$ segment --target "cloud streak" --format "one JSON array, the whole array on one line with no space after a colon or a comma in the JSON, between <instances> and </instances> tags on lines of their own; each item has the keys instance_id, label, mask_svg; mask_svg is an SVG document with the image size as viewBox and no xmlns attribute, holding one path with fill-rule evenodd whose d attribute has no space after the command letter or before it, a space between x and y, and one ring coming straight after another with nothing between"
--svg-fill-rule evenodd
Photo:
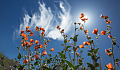
<instances>
[{"instance_id":1,"label":"cloud streak","mask_svg":"<svg viewBox=\"0 0 120 70\"><path fill-rule=\"evenodd\" d=\"M56 25L61 25L59 26L63 29L65 29L65 34L68 34L70 30L72 22L72 20L70 12L71 8L67 1L62 2L63 1L57 2L59 3L59 7L54 6L56 7L55 8L53 11L51 7L46 7L46 4L44 3L38 2L39 6L39 11L32 14L32 16L28 15L30 14L25 14L23 18L23 22L19 24L21 25L20 26L19 29L17 29L14 33L14 37L16 33L17 35L18 33L16 32L20 32L20 30L25 30L26 28L26 26L30 26L31 30L34 30L36 26L45 28L46 32L45 35L46 33L46 37L54 39L62 40L63 39L59 31L57 30Z\"/></svg>"}]
</instances>

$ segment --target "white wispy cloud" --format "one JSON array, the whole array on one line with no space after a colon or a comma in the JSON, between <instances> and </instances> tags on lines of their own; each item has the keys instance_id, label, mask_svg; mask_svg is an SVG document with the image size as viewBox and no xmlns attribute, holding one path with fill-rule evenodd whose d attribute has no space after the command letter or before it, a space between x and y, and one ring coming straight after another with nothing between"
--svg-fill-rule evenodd
<instances>
[{"instance_id":1,"label":"white wispy cloud","mask_svg":"<svg viewBox=\"0 0 120 70\"><path fill-rule=\"evenodd\" d=\"M46 33L46 37L48 37L54 39L62 40L63 39L59 31L58 29L57 31L56 25L61 25L59 26L63 29L65 29L65 34L68 34L70 30L72 22L72 20L70 12L71 8L67 1L62 2L61 0L59 3L59 7L57 7L56 6L54 10L51 9L51 7L46 7L46 4L44 3L38 2L39 6L39 11L36 12L31 15L33 16L28 15L30 14L25 14L23 18L23 21L20 25L19 29L18 29L14 32L14 36L15 34L19 34L17 33L21 31L19 30L25 30L26 28L26 26L30 26L31 30L33 29L34 31L36 26L45 28L46 32L45 35ZM58 10L56 11L55 11L56 9ZM59 8L61 9L57 9Z\"/></svg>"}]
</instances>

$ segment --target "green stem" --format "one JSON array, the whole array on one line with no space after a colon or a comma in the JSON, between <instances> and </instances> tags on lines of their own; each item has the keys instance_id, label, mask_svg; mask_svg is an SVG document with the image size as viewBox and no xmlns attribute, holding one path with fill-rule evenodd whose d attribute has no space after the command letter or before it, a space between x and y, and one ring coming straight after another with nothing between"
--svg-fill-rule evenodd
<instances>
[{"instance_id":1,"label":"green stem","mask_svg":"<svg viewBox=\"0 0 120 70\"><path fill-rule=\"evenodd\" d=\"M28 57L28 70L30 70L30 50L29 48Z\"/></svg>"},{"instance_id":2,"label":"green stem","mask_svg":"<svg viewBox=\"0 0 120 70\"><path fill-rule=\"evenodd\" d=\"M115 69L116 70L115 62L113 50L113 40L112 42L112 50L113 58Z\"/></svg>"},{"instance_id":3,"label":"green stem","mask_svg":"<svg viewBox=\"0 0 120 70\"><path fill-rule=\"evenodd\" d=\"M75 66L75 56L76 50L74 50L74 61L73 65ZM76 35L76 22L74 23L75 25L75 37ZM76 42L74 40L74 46L72 46L76 48Z\"/></svg>"}]
</instances>

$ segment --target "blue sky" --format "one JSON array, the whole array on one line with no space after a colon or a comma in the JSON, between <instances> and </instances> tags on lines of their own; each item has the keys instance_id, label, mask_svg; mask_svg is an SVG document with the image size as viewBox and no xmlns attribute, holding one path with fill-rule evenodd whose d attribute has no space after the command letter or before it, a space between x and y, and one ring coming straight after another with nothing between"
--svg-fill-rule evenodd
<instances>
[{"instance_id":1,"label":"blue sky","mask_svg":"<svg viewBox=\"0 0 120 70\"><path fill-rule=\"evenodd\" d=\"M73 36L73 27L74 29L73 23L76 22L80 22L80 21L79 17L81 13L85 13L86 17L88 17L88 20L85 25L85 29L87 29L89 30L88 35L92 36L93 39L95 36L96 35L92 34L93 29L98 28L98 32L100 33L101 31L106 29L107 24L105 23L103 19L100 18L101 13L102 14L106 16L109 16L109 18L111 21L112 33L113 36L116 37L116 41L119 45L120 37L120 30L119 26L120 26L119 22L120 14L120 1L118 0L115 1L111 0L69 0L65 1L63 0L59 1L55 0L39 0L41 1L33 0L0 0L0 32L1 30L0 37L0 52L1 52L11 59L16 57L18 53L18 49L15 47L20 46L20 38L19 33L22 28L23 31L28 24L34 32L35 25L39 26L44 27L46 31L46 35L48 39L49 37L51 41L52 42L47 45L51 47L49 47L48 50L53 47L54 48L59 50L54 51L56 52L62 50L62 46L59 45L62 43L63 43L62 38L59 32L56 28L56 25L60 25L62 27L60 28L65 28L65 35L66 33L69 37L72 36ZM110 39L106 36L101 36L100 40L98 42L98 47L100 47L100 51L102 56L102 64L107 64L111 61L109 60L106 59L110 59L106 54L103 49L107 49L111 47L111 43ZM82 32L76 32L82 37L79 37L80 42L77 43L77 45L83 44L82 43L82 42L87 40ZM120 55L118 49L117 50L116 46L114 50L116 55L115 57L119 57ZM36 33L34 39L39 39ZM86 53L83 53L83 55L86 55Z\"/></svg>"}]
</instances>

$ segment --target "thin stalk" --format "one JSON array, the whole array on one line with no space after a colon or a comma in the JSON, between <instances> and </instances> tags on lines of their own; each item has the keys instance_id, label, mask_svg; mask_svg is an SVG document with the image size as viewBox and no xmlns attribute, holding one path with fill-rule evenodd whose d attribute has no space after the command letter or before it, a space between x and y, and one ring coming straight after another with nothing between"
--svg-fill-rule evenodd
<instances>
[{"instance_id":1,"label":"thin stalk","mask_svg":"<svg viewBox=\"0 0 120 70\"><path fill-rule=\"evenodd\" d=\"M76 50L74 50L74 61L73 65L75 66L75 56ZM75 37L76 35L76 22L74 23L75 25ZM74 46L72 46L76 48L76 42L74 42Z\"/></svg>"},{"instance_id":2,"label":"thin stalk","mask_svg":"<svg viewBox=\"0 0 120 70\"><path fill-rule=\"evenodd\" d=\"M100 52L99 50L98 54L100 58L100 70L102 70L101 63L101 57Z\"/></svg>"},{"instance_id":3,"label":"thin stalk","mask_svg":"<svg viewBox=\"0 0 120 70\"><path fill-rule=\"evenodd\" d=\"M69 52L68 50L68 54L71 62L72 64L72 60Z\"/></svg>"},{"instance_id":4,"label":"thin stalk","mask_svg":"<svg viewBox=\"0 0 120 70\"><path fill-rule=\"evenodd\" d=\"M65 44L65 58L66 56L66 42Z\"/></svg>"},{"instance_id":5,"label":"thin stalk","mask_svg":"<svg viewBox=\"0 0 120 70\"><path fill-rule=\"evenodd\" d=\"M29 48L28 57L28 70L30 70L30 50Z\"/></svg>"},{"instance_id":6,"label":"thin stalk","mask_svg":"<svg viewBox=\"0 0 120 70\"><path fill-rule=\"evenodd\" d=\"M112 42L112 50L113 58L115 70L116 70L115 62L113 50L113 40Z\"/></svg>"}]
</instances>

